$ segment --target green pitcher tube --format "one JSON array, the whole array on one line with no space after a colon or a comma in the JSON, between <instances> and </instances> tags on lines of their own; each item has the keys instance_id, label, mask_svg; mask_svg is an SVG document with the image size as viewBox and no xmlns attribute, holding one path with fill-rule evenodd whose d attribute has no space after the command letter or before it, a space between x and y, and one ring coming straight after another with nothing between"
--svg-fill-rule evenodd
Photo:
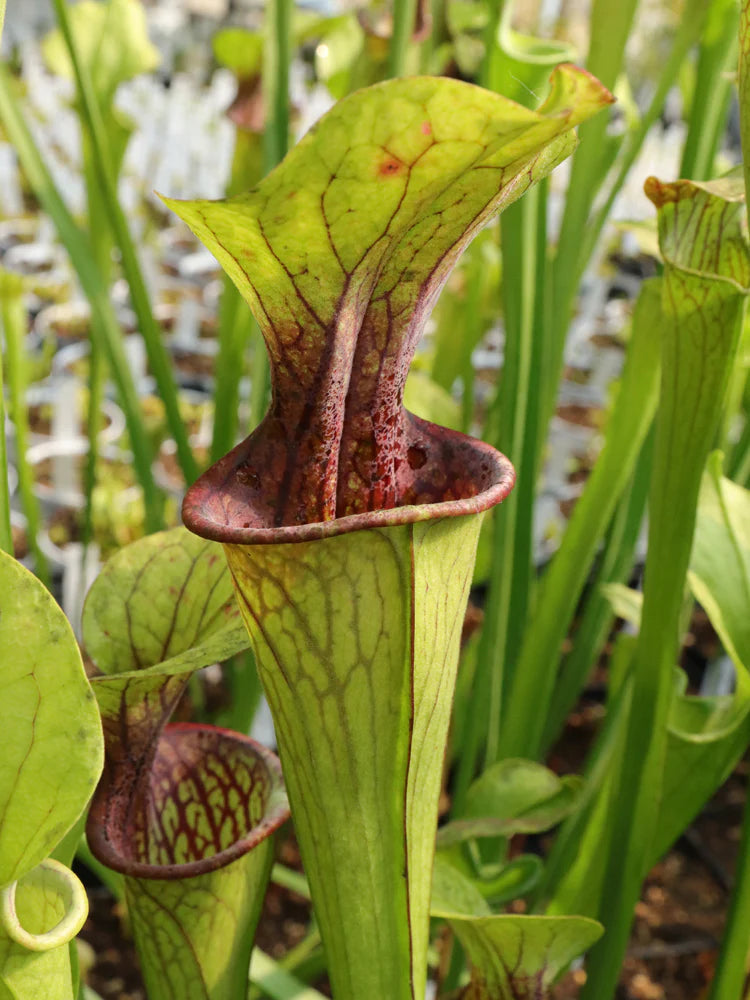
<instances>
[{"instance_id":1,"label":"green pitcher tube","mask_svg":"<svg viewBox=\"0 0 750 1000\"><path fill-rule=\"evenodd\" d=\"M209 519L234 510L235 493L214 491L214 478L241 483L227 468L244 462L242 445L198 481L185 502L186 523L202 532L224 533L234 539L224 547L272 713L301 852L329 962L329 972L336 1000L421 1000L425 990L431 876L439 793L463 619L483 510L504 498L514 482L510 463L490 447L459 434L413 420L414 448L440 438L439 457L408 471L423 497L432 489L435 502L341 517L332 521L277 528L236 528Z\"/></svg>"}]
</instances>

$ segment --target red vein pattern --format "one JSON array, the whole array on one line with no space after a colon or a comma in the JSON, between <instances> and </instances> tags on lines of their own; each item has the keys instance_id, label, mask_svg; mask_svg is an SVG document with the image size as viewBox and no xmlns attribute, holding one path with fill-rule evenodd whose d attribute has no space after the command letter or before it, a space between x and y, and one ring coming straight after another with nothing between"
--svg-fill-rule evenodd
<instances>
[{"instance_id":1,"label":"red vein pattern","mask_svg":"<svg viewBox=\"0 0 750 1000\"><path fill-rule=\"evenodd\" d=\"M259 429L204 475L188 493L182 513L187 526L202 536L226 542L294 540L289 532L273 536L274 529L298 529L338 521L363 513L381 514L420 505L466 504L430 515L460 514L489 507L507 493L509 470L499 457L406 412L401 400L413 354L436 298L462 252L486 222L569 155L574 145L573 126L609 102L612 96L583 71L561 66L553 76L551 97L539 112L528 111L502 98L458 81L424 78L390 81L340 101L257 188L228 202L168 202L217 255L253 309L267 343L272 371L272 403ZM425 515L401 514L378 523L405 523ZM326 534L324 529L301 530L299 538Z\"/></svg>"},{"instance_id":2,"label":"red vein pattern","mask_svg":"<svg viewBox=\"0 0 750 1000\"><path fill-rule=\"evenodd\" d=\"M215 870L237 859L271 834L288 818L279 764L273 754L245 736L215 727L184 724L168 724L152 746L140 746L140 752L128 754L127 735L117 740L119 759L110 765L112 780L102 780L93 800L87 830L92 849L102 862L118 871L141 878L174 879Z\"/></svg>"}]
</instances>

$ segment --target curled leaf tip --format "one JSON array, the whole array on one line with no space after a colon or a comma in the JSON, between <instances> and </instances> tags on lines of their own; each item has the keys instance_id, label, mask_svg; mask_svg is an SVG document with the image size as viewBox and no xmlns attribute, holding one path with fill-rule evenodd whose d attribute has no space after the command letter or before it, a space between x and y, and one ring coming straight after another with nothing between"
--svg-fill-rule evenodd
<instances>
[{"instance_id":1,"label":"curled leaf tip","mask_svg":"<svg viewBox=\"0 0 750 1000\"><path fill-rule=\"evenodd\" d=\"M652 176L645 181L644 191L658 209L658 229L661 254L673 277L678 274L719 281L727 294L733 294L732 288L746 295L750 285L750 246L748 242L746 216L744 210L744 184L739 171L734 171L714 181L701 182L685 179L665 183ZM680 295L681 306L689 309L692 296Z\"/></svg>"},{"instance_id":2,"label":"curled leaf tip","mask_svg":"<svg viewBox=\"0 0 750 1000\"><path fill-rule=\"evenodd\" d=\"M555 115L569 119L571 126L583 121L599 110L617 101L616 97L594 76L586 70L571 63L560 63L554 69L550 77L550 92L545 102L539 109L540 114Z\"/></svg>"},{"instance_id":3,"label":"curled leaf tip","mask_svg":"<svg viewBox=\"0 0 750 1000\"><path fill-rule=\"evenodd\" d=\"M695 196L699 189L693 182L685 180L679 180L672 182L663 182L654 176L649 176L644 183L644 192L657 209L669 203L673 203Z\"/></svg>"},{"instance_id":4,"label":"curled leaf tip","mask_svg":"<svg viewBox=\"0 0 750 1000\"><path fill-rule=\"evenodd\" d=\"M12 941L31 952L45 952L69 944L82 928L88 914L88 901L85 889L75 874L55 859L48 858L18 880L0 890L0 926ZM16 897L19 890L47 900L47 904L39 907L40 913L62 911L62 916L53 926L43 931L32 931L23 926L16 907Z\"/></svg>"},{"instance_id":5,"label":"curled leaf tip","mask_svg":"<svg viewBox=\"0 0 750 1000\"><path fill-rule=\"evenodd\" d=\"M663 182L653 176L648 177L644 183L644 192L658 209L671 202L677 202L697 197L702 193L729 203L743 202L745 198L744 182L738 171L734 170L720 178L704 182L687 179L680 179L670 182Z\"/></svg>"}]
</instances>

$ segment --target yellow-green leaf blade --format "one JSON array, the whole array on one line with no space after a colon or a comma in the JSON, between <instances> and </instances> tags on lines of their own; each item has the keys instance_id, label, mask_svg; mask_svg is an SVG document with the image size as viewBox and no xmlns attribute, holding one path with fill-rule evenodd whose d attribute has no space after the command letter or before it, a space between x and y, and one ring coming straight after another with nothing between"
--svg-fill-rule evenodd
<instances>
[{"instance_id":1,"label":"yellow-green leaf blade","mask_svg":"<svg viewBox=\"0 0 750 1000\"><path fill-rule=\"evenodd\" d=\"M109 105L119 84L156 68L160 61L159 50L149 41L144 6L136 0L109 0L105 3L87 0L71 5L69 15L78 53L88 68L98 97L103 105ZM42 49L45 61L52 72L73 79L73 71L68 53L60 31L56 29L43 40Z\"/></svg>"},{"instance_id":2,"label":"yellow-green leaf blade","mask_svg":"<svg viewBox=\"0 0 750 1000\"><path fill-rule=\"evenodd\" d=\"M82 813L101 771L103 750L101 728L96 705L70 625L49 593L33 575L5 553L0 553L0 692L0 727L3 733L2 766L0 770L0 887L18 878L45 858Z\"/></svg>"}]
</instances>

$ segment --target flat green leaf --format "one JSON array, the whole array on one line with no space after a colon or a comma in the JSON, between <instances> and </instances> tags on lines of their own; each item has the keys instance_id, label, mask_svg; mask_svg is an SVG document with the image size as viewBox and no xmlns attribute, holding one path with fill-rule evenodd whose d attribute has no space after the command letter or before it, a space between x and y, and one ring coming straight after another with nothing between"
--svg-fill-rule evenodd
<instances>
[{"instance_id":1,"label":"flat green leaf","mask_svg":"<svg viewBox=\"0 0 750 1000\"><path fill-rule=\"evenodd\" d=\"M108 756L115 761L148 753L161 728L166 724L192 673L212 663L224 661L250 644L233 595L231 579L220 547L179 527L147 536L120 550L108 561L87 595L82 618L82 630L87 651L104 675L93 678L93 687L102 717ZM127 718L127 735L121 727L122 712Z\"/></svg>"},{"instance_id":2,"label":"flat green leaf","mask_svg":"<svg viewBox=\"0 0 750 1000\"><path fill-rule=\"evenodd\" d=\"M462 995L462 1000L527 1000L531 997L546 997L555 980L571 961L592 945L604 933L601 924L587 918L572 916L555 917L506 915L475 917L461 916L447 912L441 914L450 924L463 946L472 967L470 984Z\"/></svg>"},{"instance_id":3,"label":"flat green leaf","mask_svg":"<svg viewBox=\"0 0 750 1000\"><path fill-rule=\"evenodd\" d=\"M31 573L9 556L0 551L0 729L4 734L0 775L0 886L17 879L47 857L86 807L102 768L103 741L97 708L70 625L48 591Z\"/></svg>"},{"instance_id":4,"label":"flat green leaf","mask_svg":"<svg viewBox=\"0 0 750 1000\"><path fill-rule=\"evenodd\" d=\"M212 41L213 51L217 62L231 70L240 79L254 78L259 75L261 71L263 55L263 36L259 33L236 27L230 27L217 32Z\"/></svg>"},{"instance_id":5,"label":"flat green leaf","mask_svg":"<svg viewBox=\"0 0 750 1000\"><path fill-rule=\"evenodd\" d=\"M433 876L431 913L452 912L476 916L489 914L492 906L497 908L532 891L538 883L543 867L542 859L535 855L520 855L506 864L488 866L495 870L490 876L474 873L462 849L454 847L439 850L436 855Z\"/></svg>"},{"instance_id":6,"label":"flat green leaf","mask_svg":"<svg viewBox=\"0 0 750 1000\"><path fill-rule=\"evenodd\" d=\"M109 108L118 85L140 74L150 72L160 64L160 53L149 41L144 7L138 0L109 0L102 2L95 0L82 0L70 7L69 15L77 50L92 79L95 91L103 107ZM73 71L65 43L59 30L54 30L43 40L42 50L47 66L54 73L73 80Z\"/></svg>"},{"instance_id":7,"label":"flat green leaf","mask_svg":"<svg viewBox=\"0 0 750 1000\"><path fill-rule=\"evenodd\" d=\"M273 524L289 524L327 520L337 515L395 506L399 498L399 479L406 468L412 426L401 406L401 394L412 354L435 299L462 251L487 221L570 154L576 142L573 127L603 107L612 98L592 77L570 66L560 66L552 76L550 97L539 111L529 111L494 94L454 80L427 77L392 80L349 96L337 104L254 190L224 202L166 202L213 252L249 303L265 338L273 371L274 398L269 415L251 440L246 462L248 495L265 495Z\"/></svg>"},{"instance_id":8,"label":"flat green leaf","mask_svg":"<svg viewBox=\"0 0 750 1000\"><path fill-rule=\"evenodd\" d=\"M698 516L688 579L694 595L705 609L725 648L735 664L741 685L745 688L750 668L750 522L750 491L721 476L722 456L715 452L710 459L703 480L699 501Z\"/></svg>"},{"instance_id":9,"label":"flat green leaf","mask_svg":"<svg viewBox=\"0 0 750 1000\"><path fill-rule=\"evenodd\" d=\"M461 408L452 395L424 372L412 369L405 385L403 401L406 408L420 418L456 430L460 429L461 419Z\"/></svg>"},{"instance_id":10,"label":"flat green leaf","mask_svg":"<svg viewBox=\"0 0 750 1000\"><path fill-rule=\"evenodd\" d=\"M475 916L492 914L490 908L475 882L449 861L444 852L437 852L433 872L431 904L431 913L438 914L445 912Z\"/></svg>"},{"instance_id":11,"label":"flat green leaf","mask_svg":"<svg viewBox=\"0 0 750 1000\"><path fill-rule=\"evenodd\" d=\"M545 767L532 761L511 759L501 761L491 767L473 783L467 795L466 816L445 825L438 832L437 843L443 847L477 837L511 836L517 833L534 833L548 829L559 822L573 810L582 782L575 776L559 777Z\"/></svg>"},{"instance_id":12,"label":"flat green leaf","mask_svg":"<svg viewBox=\"0 0 750 1000\"><path fill-rule=\"evenodd\" d=\"M623 584L615 583L601 585L601 592L611 605L613 611L617 617L622 619L637 629L640 627L641 614L643 603L643 593Z\"/></svg>"}]
</instances>

